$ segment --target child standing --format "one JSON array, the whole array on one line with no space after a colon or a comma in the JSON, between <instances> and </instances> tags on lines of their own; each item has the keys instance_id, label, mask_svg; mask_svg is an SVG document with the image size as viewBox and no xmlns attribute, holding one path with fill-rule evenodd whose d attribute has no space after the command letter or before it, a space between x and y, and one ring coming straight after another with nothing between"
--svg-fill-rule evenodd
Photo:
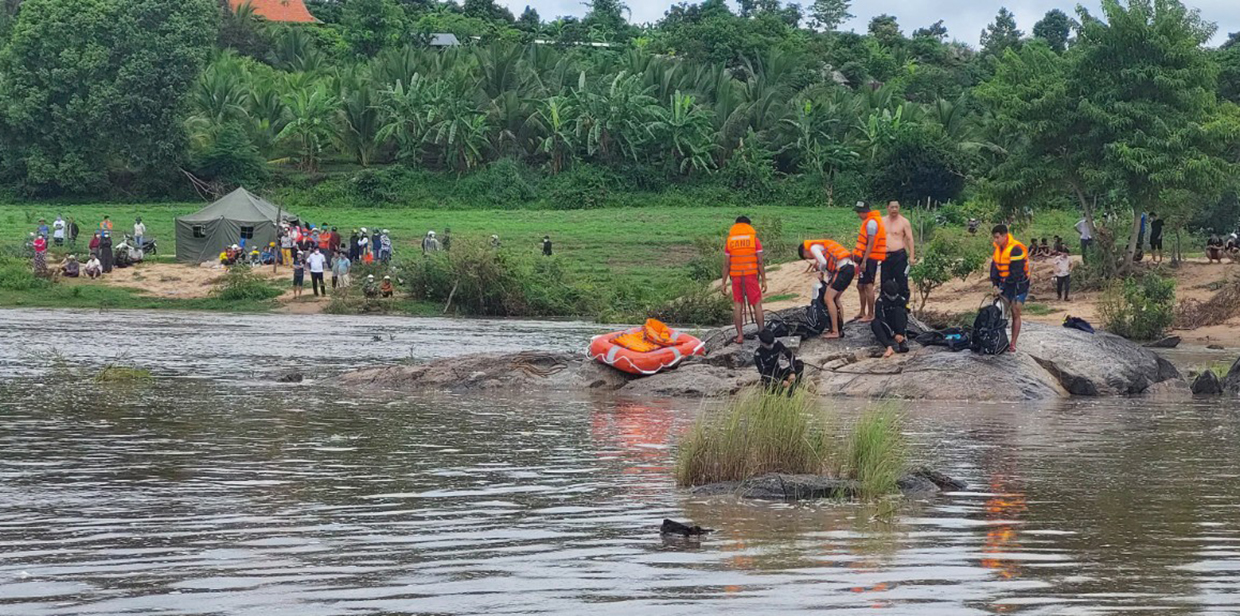
<instances>
[{"instance_id":1,"label":"child standing","mask_svg":"<svg viewBox=\"0 0 1240 616\"><path fill-rule=\"evenodd\" d=\"M1069 301L1070 277L1071 261L1067 250L1065 246L1063 249L1055 253L1052 259L1056 288L1057 298L1062 301Z\"/></svg>"}]
</instances>

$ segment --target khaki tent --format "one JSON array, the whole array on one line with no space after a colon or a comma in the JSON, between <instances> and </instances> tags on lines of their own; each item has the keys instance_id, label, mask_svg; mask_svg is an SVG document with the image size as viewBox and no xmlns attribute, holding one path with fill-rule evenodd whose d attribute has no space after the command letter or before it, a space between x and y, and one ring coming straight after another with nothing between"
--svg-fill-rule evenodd
<instances>
[{"instance_id":1,"label":"khaki tent","mask_svg":"<svg viewBox=\"0 0 1240 616\"><path fill-rule=\"evenodd\" d=\"M238 189L199 211L176 219L176 257L178 261L196 263L216 260L219 254L233 244L244 244L248 249L264 247L277 239L277 218L290 223L296 223L298 218L286 210L281 211L278 207L242 188Z\"/></svg>"}]
</instances>

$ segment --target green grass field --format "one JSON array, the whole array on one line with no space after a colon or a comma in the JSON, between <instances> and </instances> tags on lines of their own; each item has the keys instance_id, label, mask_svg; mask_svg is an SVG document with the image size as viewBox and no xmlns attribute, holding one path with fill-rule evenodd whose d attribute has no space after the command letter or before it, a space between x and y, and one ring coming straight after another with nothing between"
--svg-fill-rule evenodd
<instances>
[{"instance_id":1,"label":"green grass field","mask_svg":"<svg viewBox=\"0 0 1240 616\"><path fill-rule=\"evenodd\" d=\"M693 240L703 237L721 237L737 214L749 215L760 229L781 226L783 250L767 252L770 264L796 259L789 247L806 238L832 237L849 246L855 239L858 218L849 208L761 207L746 211L730 208L627 208L580 210L464 210L301 208L293 213L317 225L324 223L340 228L343 234L356 227L389 229L397 248L397 259L418 257L420 241L428 229L442 236L445 228L451 228L453 242L484 241L492 234L499 234L505 250L540 253L542 236L550 234L556 255L569 273L605 285L656 288L662 296L673 297L693 287L686 265L698 255ZM149 235L160 242L160 260L170 260L175 253L174 217L198 210L202 203L61 205L28 203L0 206L0 244L17 248L43 217L50 223L59 214L76 219L82 231L77 250L81 254L103 215L111 215L116 233L131 232L134 216L142 216ZM123 290L88 288L78 291L63 286L37 294L0 290L0 305L38 305L95 307L110 303L119 307L181 307L195 309L236 309L210 300L191 302L125 299ZM1050 212L1039 216L1032 229L1019 236L1070 235L1075 215L1069 212ZM963 227L936 231L965 236ZM984 230L970 241L988 242Z\"/></svg>"}]
</instances>

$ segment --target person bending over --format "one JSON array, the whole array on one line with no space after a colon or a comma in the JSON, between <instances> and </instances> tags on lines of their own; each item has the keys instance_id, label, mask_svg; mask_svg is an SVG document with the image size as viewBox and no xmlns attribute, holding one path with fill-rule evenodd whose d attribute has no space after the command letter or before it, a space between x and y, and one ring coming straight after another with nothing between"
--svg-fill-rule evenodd
<instances>
[{"instance_id":1,"label":"person bending over","mask_svg":"<svg viewBox=\"0 0 1240 616\"><path fill-rule=\"evenodd\" d=\"M829 328L823 337L831 339L842 337L843 311L841 298L855 276L856 267L847 249L833 240L807 240L798 247L798 254L803 259L810 259L820 272L819 283L823 289L822 303L829 316ZM823 272L831 274L829 279L823 276ZM821 287L816 286L814 297L818 298L817 289Z\"/></svg>"},{"instance_id":2,"label":"person bending over","mask_svg":"<svg viewBox=\"0 0 1240 616\"><path fill-rule=\"evenodd\" d=\"M897 353L906 353L910 350L907 345L907 326L908 322L907 299L901 295L897 281L890 279L882 284L881 293L876 303L876 318L871 324L872 331L881 345L885 347L884 358L888 358Z\"/></svg>"},{"instance_id":3,"label":"person bending over","mask_svg":"<svg viewBox=\"0 0 1240 616\"><path fill-rule=\"evenodd\" d=\"M774 391L785 388L790 392L799 381L804 368L803 362L797 359L793 353L768 330L763 329L759 334L759 346L755 352L754 360L764 388ZM784 365L781 359L787 359L787 365Z\"/></svg>"}]
</instances>

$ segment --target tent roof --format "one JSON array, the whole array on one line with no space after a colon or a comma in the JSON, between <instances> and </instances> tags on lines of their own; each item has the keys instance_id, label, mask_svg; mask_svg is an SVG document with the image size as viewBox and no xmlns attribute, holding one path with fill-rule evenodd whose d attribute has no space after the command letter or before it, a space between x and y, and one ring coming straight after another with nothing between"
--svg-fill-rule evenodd
<instances>
[{"instance_id":1,"label":"tent roof","mask_svg":"<svg viewBox=\"0 0 1240 616\"><path fill-rule=\"evenodd\" d=\"M192 223L214 221L222 218L244 222L256 222L267 221L277 223L277 216L287 221L297 220L296 216L251 193L244 188L239 188L193 214L182 216L178 220Z\"/></svg>"}]
</instances>

